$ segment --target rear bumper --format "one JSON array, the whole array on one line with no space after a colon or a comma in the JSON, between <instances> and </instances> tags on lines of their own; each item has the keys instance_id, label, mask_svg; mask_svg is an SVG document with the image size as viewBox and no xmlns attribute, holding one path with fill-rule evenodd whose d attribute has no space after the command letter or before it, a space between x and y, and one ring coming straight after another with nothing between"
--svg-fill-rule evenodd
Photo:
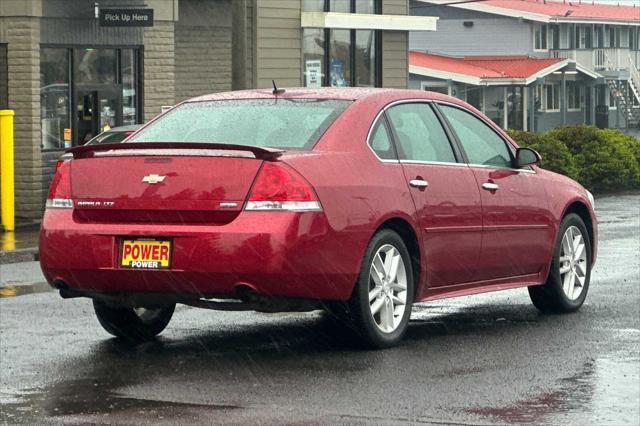
<instances>
[{"instance_id":1,"label":"rear bumper","mask_svg":"<svg viewBox=\"0 0 640 426\"><path fill-rule=\"evenodd\" d=\"M71 210L49 209L45 212L40 238L40 263L45 276L50 284L63 282L68 288L104 292L151 292L206 296L234 296L239 286L249 287L257 293L266 296L329 300L346 300L350 295L358 274L367 238L362 232L334 231L322 212L243 212L231 223L219 226L197 225L113 224L78 223L73 220ZM167 270L136 270L119 267L120 245L124 237L152 237L169 238L172 242L171 268Z\"/></svg>"}]
</instances>

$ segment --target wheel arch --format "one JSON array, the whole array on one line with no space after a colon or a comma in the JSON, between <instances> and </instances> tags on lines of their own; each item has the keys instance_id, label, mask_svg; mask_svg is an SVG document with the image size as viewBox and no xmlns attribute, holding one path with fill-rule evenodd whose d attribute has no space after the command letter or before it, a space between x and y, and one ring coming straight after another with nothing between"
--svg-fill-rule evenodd
<instances>
[{"instance_id":1,"label":"wheel arch","mask_svg":"<svg viewBox=\"0 0 640 426\"><path fill-rule=\"evenodd\" d=\"M392 230L400 235L408 249L412 265L411 264L414 280L414 297L418 294L418 290L420 286L421 272L421 252L418 237L413 226L405 219L398 217L394 217L387 219L377 227L373 235L384 229L388 229Z\"/></svg>"},{"instance_id":2,"label":"wheel arch","mask_svg":"<svg viewBox=\"0 0 640 426\"><path fill-rule=\"evenodd\" d=\"M579 216L583 221L587 229L589 236L589 242L592 253L594 252L595 246L595 232L593 219L590 213L590 211L587 205L581 201L577 200L569 204L565 209L562 215L562 220L569 214L573 213Z\"/></svg>"}]
</instances>

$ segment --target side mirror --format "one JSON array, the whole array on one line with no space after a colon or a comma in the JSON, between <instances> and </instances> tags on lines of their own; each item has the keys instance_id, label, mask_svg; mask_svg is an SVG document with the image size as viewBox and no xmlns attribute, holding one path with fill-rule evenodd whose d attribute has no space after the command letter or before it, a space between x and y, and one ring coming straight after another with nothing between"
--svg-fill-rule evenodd
<instances>
[{"instance_id":1,"label":"side mirror","mask_svg":"<svg viewBox=\"0 0 640 426\"><path fill-rule=\"evenodd\" d=\"M540 163L541 157L539 153L532 149L528 148L518 148L516 152L516 167L521 168L526 166Z\"/></svg>"}]
</instances>

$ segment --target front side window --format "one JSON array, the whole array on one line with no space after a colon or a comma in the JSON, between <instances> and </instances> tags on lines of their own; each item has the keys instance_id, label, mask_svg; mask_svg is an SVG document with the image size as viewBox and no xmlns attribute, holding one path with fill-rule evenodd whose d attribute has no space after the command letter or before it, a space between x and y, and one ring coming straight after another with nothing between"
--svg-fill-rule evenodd
<instances>
[{"instance_id":1,"label":"front side window","mask_svg":"<svg viewBox=\"0 0 640 426\"><path fill-rule=\"evenodd\" d=\"M391 107L387 112L389 119L397 137L397 143L398 157L401 159L417 161L448 162L456 162L455 156L444 129L430 106L423 103L407 103Z\"/></svg>"},{"instance_id":2,"label":"front side window","mask_svg":"<svg viewBox=\"0 0 640 426\"><path fill-rule=\"evenodd\" d=\"M511 167L512 163L512 159L510 151L505 141L485 123L475 116L461 109L446 105L440 105L440 109L448 121L463 147L471 164L492 166L499 167Z\"/></svg>"},{"instance_id":3,"label":"front side window","mask_svg":"<svg viewBox=\"0 0 640 426\"><path fill-rule=\"evenodd\" d=\"M350 105L350 101L306 99L289 100L282 99L257 99L253 100L207 101L186 103L174 108L133 136L130 142L191 142L233 144L290 149L311 149L337 117Z\"/></svg>"}]
</instances>

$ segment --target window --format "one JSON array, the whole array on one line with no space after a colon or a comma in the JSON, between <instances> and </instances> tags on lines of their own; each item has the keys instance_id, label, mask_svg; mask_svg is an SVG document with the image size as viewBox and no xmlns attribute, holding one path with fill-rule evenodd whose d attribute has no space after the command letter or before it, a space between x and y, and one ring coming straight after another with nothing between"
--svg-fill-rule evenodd
<instances>
[{"instance_id":1,"label":"window","mask_svg":"<svg viewBox=\"0 0 640 426\"><path fill-rule=\"evenodd\" d=\"M559 104L560 92L560 86L557 82L553 84L547 84L543 87L545 87L544 92L545 101L544 106L545 106L545 110L550 111L558 111L560 108Z\"/></svg>"},{"instance_id":2,"label":"window","mask_svg":"<svg viewBox=\"0 0 640 426\"><path fill-rule=\"evenodd\" d=\"M474 115L455 107L444 105L440 105L441 110L447 119L463 147L471 164L501 167L512 167L512 158L511 153L505 141L493 130L486 124Z\"/></svg>"},{"instance_id":3,"label":"window","mask_svg":"<svg viewBox=\"0 0 640 426\"><path fill-rule=\"evenodd\" d=\"M534 50L547 50L547 24L534 24Z\"/></svg>"},{"instance_id":4,"label":"window","mask_svg":"<svg viewBox=\"0 0 640 426\"><path fill-rule=\"evenodd\" d=\"M71 129L71 121L70 112L71 108L70 99L69 75L70 71L69 58L70 54L68 49L60 48L42 48L40 52L40 85L41 129L41 149L58 149L71 146L70 130L65 133L65 129Z\"/></svg>"},{"instance_id":5,"label":"window","mask_svg":"<svg viewBox=\"0 0 640 426\"><path fill-rule=\"evenodd\" d=\"M303 52L304 62L303 71L305 86L312 87L331 86L335 87L358 86L380 86L380 57L381 47L380 32L375 30L323 29L317 29L305 28L303 32ZM378 0L303 0L303 10L307 12L315 12L320 11L329 12L375 14L381 12L380 7L382 3Z\"/></svg>"},{"instance_id":6,"label":"window","mask_svg":"<svg viewBox=\"0 0 640 426\"><path fill-rule=\"evenodd\" d=\"M628 27L624 27L620 29L620 47L623 48L629 48L630 46L629 40L630 32Z\"/></svg>"},{"instance_id":7,"label":"window","mask_svg":"<svg viewBox=\"0 0 640 426\"><path fill-rule=\"evenodd\" d=\"M591 26L577 25L575 28L575 33L576 47L579 49L586 49L591 48Z\"/></svg>"},{"instance_id":8,"label":"window","mask_svg":"<svg viewBox=\"0 0 640 426\"><path fill-rule=\"evenodd\" d=\"M594 28L593 47L596 48L600 48L604 47L604 26L600 25L595 25Z\"/></svg>"},{"instance_id":9,"label":"window","mask_svg":"<svg viewBox=\"0 0 640 426\"><path fill-rule=\"evenodd\" d=\"M549 26L548 37L548 42L549 48L554 49L559 49L560 47L560 26L558 25L551 25Z\"/></svg>"},{"instance_id":10,"label":"window","mask_svg":"<svg viewBox=\"0 0 640 426\"><path fill-rule=\"evenodd\" d=\"M569 81L566 83L567 97L567 108L570 110L580 110L582 106L582 98L583 88L577 82L573 81Z\"/></svg>"},{"instance_id":11,"label":"window","mask_svg":"<svg viewBox=\"0 0 640 426\"><path fill-rule=\"evenodd\" d=\"M302 100L268 99L264 100L248 100L193 102L183 104L174 108L137 133L132 138L132 142L210 142L293 149L311 149L333 122L352 103L347 101L306 99Z\"/></svg>"},{"instance_id":12,"label":"window","mask_svg":"<svg viewBox=\"0 0 640 426\"><path fill-rule=\"evenodd\" d=\"M391 140L390 134L385 121L381 116L374 126L369 141L370 146L380 159L396 159L396 157Z\"/></svg>"},{"instance_id":13,"label":"window","mask_svg":"<svg viewBox=\"0 0 640 426\"><path fill-rule=\"evenodd\" d=\"M401 159L419 161L452 162L456 162L455 156L444 129L430 106L423 103L407 103L391 107L387 112L389 119L397 137L398 157Z\"/></svg>"},{"instance_id":14,"label":"window","mask_svg":"<svg viewBox=\"0 0 640 426\"><path fill-rule=\"evenodd\" d=\"M320 88L323 84L325 65L325 29L317 29L305 28L303 32L303 37L304 55L303 59L304 63L304 81L305 87Z\"/></svg>"}]
</instances>

